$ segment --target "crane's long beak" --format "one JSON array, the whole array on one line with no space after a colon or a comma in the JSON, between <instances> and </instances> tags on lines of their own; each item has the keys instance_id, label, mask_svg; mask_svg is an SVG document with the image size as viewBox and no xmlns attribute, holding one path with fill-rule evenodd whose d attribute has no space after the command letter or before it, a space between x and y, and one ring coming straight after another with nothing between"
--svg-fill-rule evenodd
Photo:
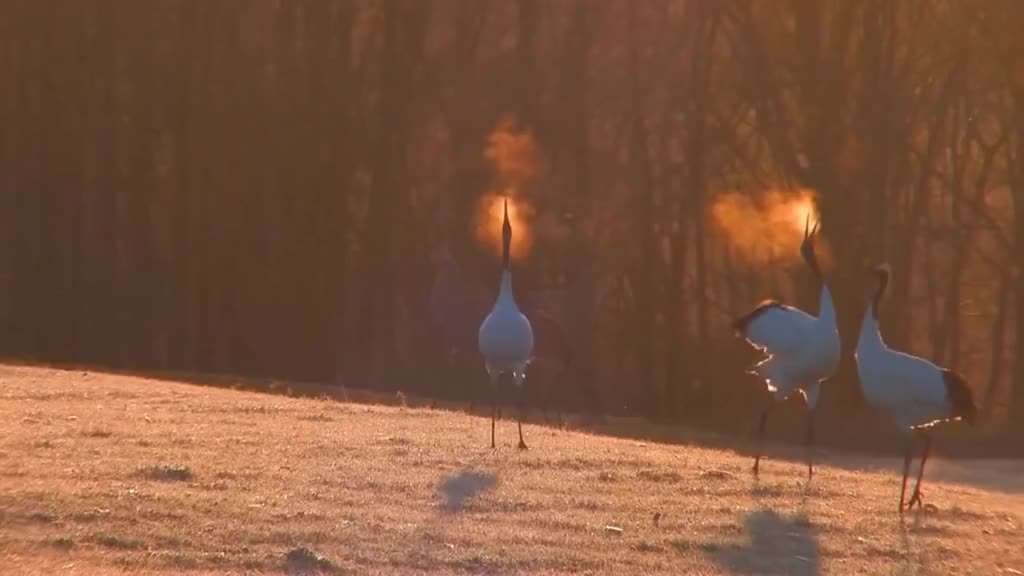
<instances>
[{"instance_id":1,"label":"crane's long beak","mask_svg":"<svg viewBox=\"0 0 1024 576\"><path fill-rule=\"evenodd\" d=\"M810 219L811 215L809 211L806 217L805 221L805 225L804 240L806 241L813 238L818 232L820 228L820 219L816 219L815 223L813 227L810 226Z\"/></svg>"},{"instance_id":2,"label":"crane's long beak","mask_svg":"<svg viewBox=\"0 0 1024 576\"><path fill-rule=\"evenodd\" d=\"M502 265L504 269L508 269L510 265L510 246L512 231L508 215L508 199L504 198L504 211L502 231L503 248L502 255Z\"/></svg>"},{"instance_id":3,"label":"crane's long beak","mask_svg":"<svg viewBox=\"0 0 1024 576\"><path fill-rule=\"evenodd\" d=\"M814 236L818 229L819 224L817 221L813 229L810 225L810 219L811 215L808 211L805 221L805 232L803 241L800 248L801 254L807 264L817 277L821 278L821 274L814 251Z\"/></svg>"}]
</instances>

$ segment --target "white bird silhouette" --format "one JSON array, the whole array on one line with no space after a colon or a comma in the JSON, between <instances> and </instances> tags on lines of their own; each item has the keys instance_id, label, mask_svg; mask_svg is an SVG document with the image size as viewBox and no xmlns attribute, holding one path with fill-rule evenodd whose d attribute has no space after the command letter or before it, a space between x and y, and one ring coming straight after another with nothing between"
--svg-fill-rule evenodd
<instances>
[{"instance_id":1,"label":"white bird silhouette","mask_svg":"<svg viewBox=\"0 0 1024 576\"><path fill-rule=\"evenodd\" d=\"M876 290L863 319L855 356L861 386L866 400L871 404L883 410L907 435L900 503L900 512L904 512L904 502L907 478L912 458L912 434L923 437L924 445L917 482L907 506L908 511L915 504L922 505L921 481L931 445L930 427L943 422L962 419L973 425L976 417L976 407L971 390L962 377L954 371L940 367L925 359L890 349L883 340L879 330L878 317L879 304L888 284L891 272L888 264L880 264L870 271L878 277Z\"/></svg>"},{"instance_id":2,"label":"white bird silhouette","mask_svg":"<svg viewBox=\"0 0 1024 576\"><path fill-rule=\"evenodd\" d=\"M520 450L527 448L522 435L522 402L523 386L526 376L526 368L530 361L534 344L532 325L516 304L512 287L510 265L510 247L512 231L508 216L508 202L505 198L504 209L502 270L498 296L490 312L481 324L478 334L478 347L485 360L485 366L489 376L492 396L492 412L491 445L495 448L495 430L496 406L495 397L501 374L512 374L519 398L519 410L518 421Z\"/></svg>"},{"instance_id":3,"label":"white bird silhouette","mask_svg":"<svg viewBox=\"0 0 1024 576\"><path fill-rule=\"evenodd\" d=\"M800 252L817 279L822 280L819 317L815 317L801 310L773 300L767 300L748 313L733 322L733 329L757 349L767 354L766 358L751 368L748 372L764 379L769 391L773 393L773 400L761 413L758 429L759 444L753 467L754 475L758 474L762 443L765 432L768 414L772 407L795 392L802 394L808 407L808 414L806 442L808 454L808 478L813 477L813 459L811 451L814 443L814 426L813 413L819 397L820 383L831 377L837 369L840 357L840 343L832 297L823 277L814 252L814 239L818 229L818 223L809 231L809 215Z\"/></svg>"}]
</instances>

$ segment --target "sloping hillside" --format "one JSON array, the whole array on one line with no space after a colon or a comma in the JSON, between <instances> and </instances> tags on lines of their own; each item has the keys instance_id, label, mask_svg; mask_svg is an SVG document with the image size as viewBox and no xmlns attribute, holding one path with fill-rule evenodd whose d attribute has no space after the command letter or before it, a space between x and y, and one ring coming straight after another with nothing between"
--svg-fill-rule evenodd
<instances>
[{"instance_id":1,"label":"sloping hillside","mask_svg":"<svg viewBox=\"0 0 1024 576\"><path fill-rule=\"evenodd\" d=\"M759 482L748 473L750 459L734 452L609 438L529 425L525 429L529 451L517 451L514 420L498 423L498 450L489 449L489 422L454 412L381 407L292 398L97 373L0 366L0 574L275 573L316 568L339 573L724 574L1022 574L1024 565L1024 465L934 461L924 499L936 508L898 516L898 460L828 454L810 486L800 461L765 460Z\"/></svg>"}]
</instances>

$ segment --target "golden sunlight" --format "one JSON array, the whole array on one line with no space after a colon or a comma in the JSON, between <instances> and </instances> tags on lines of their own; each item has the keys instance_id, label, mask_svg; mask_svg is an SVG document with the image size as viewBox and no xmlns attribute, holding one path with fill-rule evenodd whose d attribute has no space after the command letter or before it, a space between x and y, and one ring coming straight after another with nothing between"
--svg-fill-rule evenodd
<instances>
[{"instance_id":1,"label":"golden sunlight","mask_svg":"<svg viewBox=\"0 0 1024 576\"><path fill-rule=\"evenodd\" d=\"M502 233L504 202L506 196L495 193L489 193L480 198L477 213L477 236L479 240L489 246L499 258L502 251ZM533 215L533 209L529 204L515 197L508 197L508 206L509 218L513 233L510 252L512 260L520 260L527 256L532 246L532 237L530 225Z\"/></svg>"},{"instance_id":2,"label":"golden sunlight","mask_svg":"<svg viewBox=\"0 0 1024 576\"><path fill-rule=\"evenodd\" d=\"M503 199L509 198L509 218L512 229L511 256L515 261L527 257L533 242L531 226L534 214L533 207L523 193L526 185L537 175L539 162L538 150L530 131L518 130L513 119L507 115L501 119L489 136L484 155L490 162L494 171L494 180L490 192L482 196L477 207L476 228L478 240L490 246L496 255L501 256L502 245Z\"/></svg>"},{"instance_id":3,"label":"golden sunlight","mask_svg":"<svg viewBox=\"0 0 1024 576\"><path fill-rule=\"evenodd\" d=\"M813 193L809 190L804 189L793 192L794 197L784 201L788 206L788 210L791 215L791 224L802 234L806 227L813 228L818 221L820 217L817 212Z\"/></svg>"},{"instance_id":4,"label":"golden sunlight","mask_svg":"<svg viewBox=\"0 0 1024 576\"><path fill-rule=\"evenodd\" d=\"M788 191L770 190L755 194L728 193L720 195L711 207L711 215L714 222L738 255L751 262L760 264L799 258L799 247L803 239L808 219L812 228L819 218L817 211L814 192L806 188Z\"/></svg>"}]
</instances>

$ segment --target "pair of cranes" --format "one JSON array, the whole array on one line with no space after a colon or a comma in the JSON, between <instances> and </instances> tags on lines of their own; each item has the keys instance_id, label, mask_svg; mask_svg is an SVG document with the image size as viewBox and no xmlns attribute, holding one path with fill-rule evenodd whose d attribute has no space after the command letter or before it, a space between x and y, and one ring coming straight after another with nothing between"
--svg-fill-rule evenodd
<instances>
[{"instance_id":1,"label":"pair of cranes","mask_svg":"<svg viewBox=\"0 0 1024 576\"><path fill-rule=\"evenodd\" d=\"M861 386L867 400L887 413L907 435L899 511L904 512L906 486L912 455L911 435L917 434L925 441L917 481L906 509L922 505L921 481L931 445L930 427L942 422L961 419L974 424L976 409L971 392L962 377L925 359L890 349L882 339L878 322L878 308L892 272L886 263L869 269L877 281L874 294L863 320L855 356ZM820 385L835 374L840 358L840 343L833 301L815 254L814 243L820 225L810 228L809 216L800 253L821 284L819 315L815 316L774 300L767 300L732 323L734 330L767 356L748 371L764 380L774 399L759 416L758 439L763 440L769 412L776 403L800 393L808 407L806 446L808 450L808 478L813 477L814 412L820 395ZM493 400L501 375L511 374L520 397L534 343L531 325L516 304L512 290L510 266L510 247L512 232L506 199L502 229L502 268L499 292L493 307L480 326L477 342L490 380L492 399L491 445L495 448L495 426L496 406ZM517 422L520 449L527 449L522 434L522 405L520 400ZM758 473L761 456L760 445L753 466L754 474Z\"/></svg>"},{"instance_id":2,"label":"pair of cranes","mask_svg":"<svg viewBox=\"0 0 1024 576\"><path fill-rule=\"evenodd\" d=\"M907 479L912 458L914 434L922 438L924 445L917 480L906 509L922 505L921 481L931 446L930 428L939 423L962 419L973 425L976 415L976 408L970 388L956 372L936 365L928 360L889 348L881 336L878 319L880 302L886 290L891 273L890 267L884 262L869 269L876 282L873 295L862 321L855 357L861 388L866 400L887 414L907 436L899 511L904 512ZM762 412L758 433L763 438L768 412L778 402L794 394L802 394L808 407L807 439L808 453L808 479L813 475L812 451L814 439L813 413L819 397L820 385L835 374L840 358L840 343L833 300L815 256L814 245L818 224L809 230L809 217L800 250L805 262L822 284L818 317L769 299L734 322L733 328L752 345L766 354L766 358L749 371L762 378L773 395L772 403ZM761 455L759 448L753 468L756 475Z\"/></svg>"}]
</instances>

